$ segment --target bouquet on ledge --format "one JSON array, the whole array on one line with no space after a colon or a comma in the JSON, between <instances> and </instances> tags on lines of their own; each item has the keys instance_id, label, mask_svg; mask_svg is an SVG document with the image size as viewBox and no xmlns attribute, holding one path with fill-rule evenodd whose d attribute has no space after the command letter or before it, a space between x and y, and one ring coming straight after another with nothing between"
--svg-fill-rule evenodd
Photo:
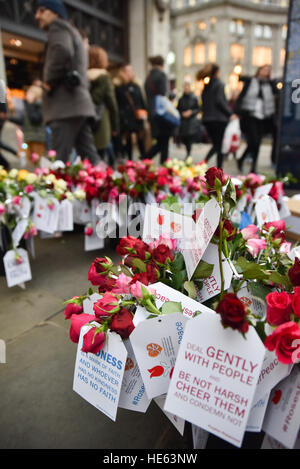
<instances>
[{"instance_id":1,"label":"bouquet on ledge","mask_svg":"<svg viewBox=\"0 0 300 469\"><path fill-rule=\"evenodd\" d=\"M108 257L96 258L87 274L92 286L85 294L66 301L65 317L71 321L70 339L78 345L74 377L74 391L115 421L118 407L145 412L153 398L182 434L185 420L240 447L246 431L265 432L287 447L294 447L300 425L297 419L292 431L286 432L273 422L278 418L278 402L287 395L296 399L300 380L298 363L300 356L300 264L297 252L285 238L285 222L280 220L277 202L263 191L259 198L254 186L251 198L252 206L248 217L236 216L237 207L248 182L236 185L221 169L210 168L202 180L205 184L192 214L177 208L181 201L177 199L175 204L146 206L142 240L128 235L122 239L116 249L122 260L116 264ZM286 411L297 404L292 399Z\"/></svg>"}]
</instances>

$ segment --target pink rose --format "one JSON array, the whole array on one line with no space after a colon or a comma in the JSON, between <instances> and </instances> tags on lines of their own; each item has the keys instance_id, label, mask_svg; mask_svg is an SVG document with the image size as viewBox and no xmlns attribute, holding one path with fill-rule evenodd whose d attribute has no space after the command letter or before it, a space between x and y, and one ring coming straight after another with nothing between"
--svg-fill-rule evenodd
<instances>
[{"instance_id":1,"label":"pink rose","mask_svg":"<svg viewBox=\"0 0 300 469\"><path fill-rule=\"evenodd\" d=\"M249 251L253 257L257 257L257 256L261 250L266 249L266 240L264 239L249 239L246 245Z\"/></svg>"},{"instance_id":2,"label":"pink rose","mask_svg":"<svg viewBox=\"0 0 300 469\"><path fill-rule=\"evenodd\" d=\"M51 158L55 158L56 156L56 151L54 150L49 150L48 153L48 157Z\"/></svg>"},{"instance_id":3,"label":"pink rose","mask_svg":"<svg viewBox=\"0 0 300 469\"><path fill-rule=\"evenodd\" d=\"M31 185L26 185L28 186L25 186L24 190L27 194L31 193L34 189L35 188Z\"/></svg>"},{"instance_id":4,"label":"pink rose","mask_svg":"<svg viewBox=\"0 0 300 469\"><path fill-rule=\"evenodd\" d=\"M292 244L289 242L285 242L283 243L282 243L280 247L279 252L283 254L289 254L291 251Z\"/></svg>"},{"instance_id":5,"label":"pink rose","mask_svg":"<svg viewBox=\"0 0 300 469\"><path fill-rule=\"evenodd\" d=\"M81 350L82 352L89 353L97 354L104 346L106 341L106 337L105 333L101 331L96 333L95 335L95 333L97 329L96 327L92 327L83 337L83 346Z\"/></svg>"},{"instance_id":6,"label":"pink rose","mask_svg":"<svg viewBox=\"0 0 300 469\"><path fill-rule=\"evenodd\" d=\"M93 229L92 227L88 227L87 229L86 227L85 234L85 235L90 237L91 236L93 235Z\"/></svg>"},{"instance_id":7,"label":"pink rose","mask_svg":"<svg viewBox=\"0 0 300 469\"><path fill-rule=\"evenodd\" d=\"M0 203L0 216L4 214L6 212L6 208L4 204L2 203Z\"/></svg>"},{"instance_id":8,"label":"pink rose","mask_svg":"<svg viewBox=\"0 0 300 469\"><path fill-rule=\"evenodd\" d=\"M21 197L19 196L14 196L12 200L12 203L15 205L20 206L21 201Z\"/></svg>"},{"instance_id":9,"label":"pink rose","mask_svg":"<svg viewBox=\"0 0 300 469\"><path fill-rule=\"evenodd\" d=\"M40 157L39 156L37 153L32 153L31 158L31 160L34 164L38 162Z\"/></svg>"},{"instance_id":10,"label":"pink rose","mask_svg":"<svg viewBox=\"0 0 300 469\"><path fill-rule=\"evenodd\" d=\"M89 314L73 314L70 319L71 319L71 324L70 333L69 333L71 341L75 343L78 343L80 335L80 331L83 326L88 323L97 320L97 318L96 317Z\"/></svg>"},{"instance_id":11,"label":"pink rose","mask_svg":"<svg viewBox=\"0 0 300 469\"><path fill-rule=\"evenodd\" d=\"M142 299L143 298L142 287L142 286L147 289L148 292L153 295L154 293L155 295L155 291L153 288L149 287L147 287L144 285L139 281L138 280L135 284L131 285L130 290L131 293L134 297Z\"/></svg>"},{"instance_id":12,"label":"pink rose","mask_svg":"<svg viewBox=\"0 0 300 469\"><path fill-rule=\"evenodd\" d=\"M127 276L123 273L121 273L116 281L116 286L112 291L112 293L125 294L129 294L130 292L130 283L132 280L132 278L128 276Z\"/></svg>"},{"instance_id":13,"label":"pink rose","mask_svg":"<svg viewBox=\"0 0 300 469\"><path fill-rule=\"evenodd\" d=\"M116 199L118 197L119 193L117 188L115 187L111 189L109 193L109 198L112 199Z\"/></svg>"},{"instance_id":14,"label":"pink rose","mask_svg":"<svg viewBox=\"0 0 300 469\"><path fill-rule=\"evenodd\" d=\"M246 241L250 239L256 239L258 238L257 231L258 233L258 228L256 225L252 224L249 225L249 226L241 230L242 235L244 239Z\"/></svg>"}]
</instances>

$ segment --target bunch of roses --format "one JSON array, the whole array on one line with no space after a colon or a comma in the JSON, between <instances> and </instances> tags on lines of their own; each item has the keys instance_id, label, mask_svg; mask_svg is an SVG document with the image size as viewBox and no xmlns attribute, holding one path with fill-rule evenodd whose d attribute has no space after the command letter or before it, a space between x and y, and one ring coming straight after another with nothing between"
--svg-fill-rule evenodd
<instances>
[{"instance_id":1,"label":"bunch of roses","mask_svg":"<svg viewBox=\"0 0 300 469\"><path fill-rule=\"evenodd\" d=\"M289 269L288 274L291 283L294 287L292 294L285 291L269 293L266 297L267 307L266 319L268 324L276 329L266 338L265 343L266 348L271 351L275 350L278 357L281 362L287 364L295 363L295 359L300 359L296 352L300 344L300 260L296 258L293 266Z\"/></svg>"},{"instance_id":2,"label":"bunch of roses","mask_svg":"<svg viewBox=\"0 0 300 469\"><path fill-rule=\"evenodd\" d=\"M286 241L286 226L284 220L278 220L280 221L268 222L263 225L262 229L259 229L255 224L251 224L247 227L241 230L241 234L246 242L246 246L248 250L251 254L253 258L256 258L260 252L266 249L268 245L275 250L279 250L280 253L284 254L288 254L291 249L291 243Z\"/></svg>"}]
</instances>

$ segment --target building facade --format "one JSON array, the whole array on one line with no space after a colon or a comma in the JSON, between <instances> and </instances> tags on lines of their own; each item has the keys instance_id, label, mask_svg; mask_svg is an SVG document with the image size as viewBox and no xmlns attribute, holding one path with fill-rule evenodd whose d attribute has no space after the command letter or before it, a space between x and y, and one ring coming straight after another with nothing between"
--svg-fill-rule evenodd
<instances>
[{"instance_id":1,"label":"building facade","mask_svg":"<svg viewBox=\"0 0 300 469\"><path fill-rule=\"evenodd\" d=\"M200 92L200 84L195 81L195 74L205 63L214 62L219 63L222 78L227 85L227 91L230 93L239 87L237 79L237 71L247 75L252 75L260 65L271 63L274 77L282 77L285 55L285 44L287 32L288 0L172 0L171 21L171 46L176 58L171 71L177 79L177 87L181 88L185 78L189 78L194 85L196 92Z\"/></svg>"}]
</instances>

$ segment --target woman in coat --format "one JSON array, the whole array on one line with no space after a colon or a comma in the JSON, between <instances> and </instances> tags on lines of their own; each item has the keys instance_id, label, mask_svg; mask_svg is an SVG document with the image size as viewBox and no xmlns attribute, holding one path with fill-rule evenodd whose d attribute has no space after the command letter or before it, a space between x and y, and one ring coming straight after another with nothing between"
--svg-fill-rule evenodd
<instances>
[{"instance_id":1,"label":"woman in coat","mask_svg":"<svg viewBox=\"0 0 300 469\"><path fill-rule=\"evenodd\" d=\"M149 117L151 128L152 138L156 139L156 143L149 150L146 155L147 158L153 158L158 153L160 153L160 163L163 164L168 159L169 147L169 140L175 130L160 120L157 120L155 113L155 97L158 95L166 96L168 87L167 75L163 72L164 66L164 59L160 56L150 57L149 61L152 67L145 81L145 90L147 98Z\"/></svg>"},{"instance_id":2,"label":"woman in coat","mask_svg":"<svg viewBox=\"0 0 300 469\"><path fill-rule=\"evenodd\" d=\"M119 127L119 122L118 109L113 85L110 77L107 71L108 63L108 57L106 52L100 47L94 45L89 48L89 62L88 77L90 85L90 92L97 111L99 122L97 128L94 128L94 137L97 150L103 160L108 155L109 165L114 165L114 159L111 144L112 136L118 135Z\"/></svg>"},{"instance_id":3,"label":"woman in coat","mask_svg":"<svg viewBox=\"0 0 300 469\"><path fill-rule=\"evenodd\" d=\"M122 156L127 156L131 161L132 157L132 135L135 134L141 158L145 158L144 131L144 123L147 116L146 107L140 86L136 83L134 71L130 64L126 64L120 68L118 75L114 81L116 97L118 105L120 121L120 138L122 142L126 142L121 147Z\"/></svg>"},{"instance_id":4,"label":"woman in coat","mask_svg":"<svg viewBox=\"0 0 300 469\"><path fill-rule=\"evenodd\" d=\"M190 82L184 82L184 92L178 103L178 109L180 113L181 117L181 122L179 130L179 135L182 142L186 146L187 157L191 155L192 144L196 137L201 137L196 135L200 129L198 125L197 116L200 110L197 98L191 91L191 87Z\"/></svg>"},{"instance_id":5,"label":"woman in coat","mask_svg":"<svg viewBox=\"0 0 300 469\"><path fill-rule=\"evenodd\" d=\"M235 108L241 119L241 129L247 141L247 147L241 158L237 161L239 170L242 172L243 164L247 156L251 156L252 160L251 172L256 172L259 152L262 139L265 133L274 133L275 117L275 113L276 107L275 98L278 91L275 80L270 80L271 68L268 64L258 68L256 75L253 77L240 77L240 81L244 81L244 87L237 101Z\"/></svg>"},{"instance_id":6,"label":"woman in coat","mask_svg":"<svg viewBox=\"0 0 300 469\"><path fill-rule=\"evenodd\" d=\"M237 117L231 110L228 105L225 95L224 88L224 84L220 79L220 70L218 65L214 64L209 64L197 73L196 78L205 81L205 86L202 95L202 105L203 115L202 120L207 130L209 136L213 144L213 146L208 155L207 160L213 153L217 152L217 167L222 168L223 161L222 144L226 127L229 121Z\"/></svg>"}]
</instances>

